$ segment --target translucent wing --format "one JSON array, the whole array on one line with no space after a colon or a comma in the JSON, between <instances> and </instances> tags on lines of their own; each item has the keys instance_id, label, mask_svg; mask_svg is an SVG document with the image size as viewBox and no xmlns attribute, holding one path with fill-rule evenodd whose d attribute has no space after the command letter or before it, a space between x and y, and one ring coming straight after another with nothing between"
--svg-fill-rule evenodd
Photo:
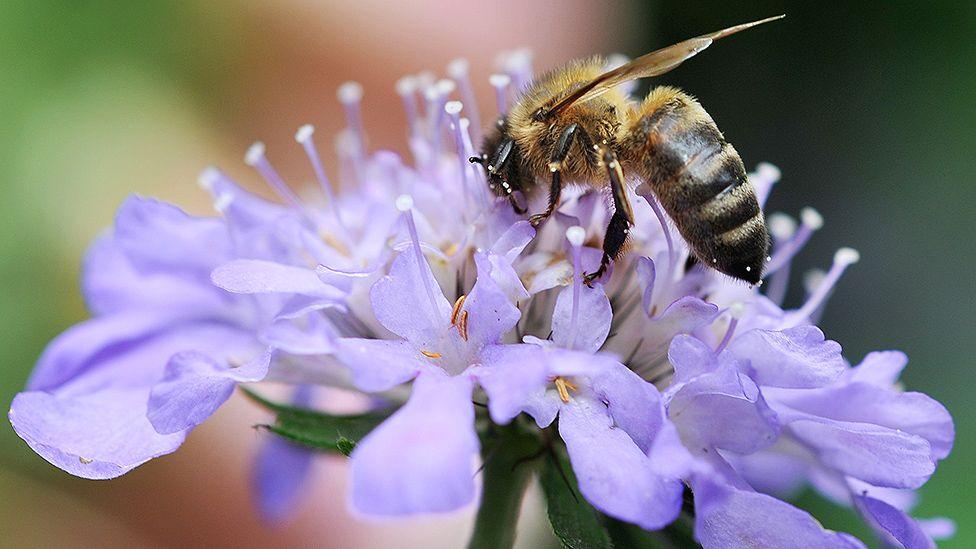
<instances>
[{"instance_id":1,"label":"translucent wing","mask_svg":"<svg viewBox=\"0 0 976 549\"><path fill-rule=\"evenodd\" d=\"M706 48L714 41L738 32L775 20L782 19L786 15L780 15L731 27L680 42L671 46L652 52L637 58L626 64L605 73L584 85L543 113L547 118L574 103L590 100L608 91L619 84L636 79L656 76L668 72Z\"/></svg>"}]
</instances>

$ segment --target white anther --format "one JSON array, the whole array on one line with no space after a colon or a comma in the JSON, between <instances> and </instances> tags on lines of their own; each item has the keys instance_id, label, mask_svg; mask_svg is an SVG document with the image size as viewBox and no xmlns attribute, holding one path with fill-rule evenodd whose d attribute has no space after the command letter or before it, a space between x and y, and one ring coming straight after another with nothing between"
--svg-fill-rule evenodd
<instances>
[{"instance_id":1,"label":"white anther","mask_svg":"<svg viewBox=\"0 0 976 549\"><path fill-rule=\"evenodd\" d=\"M411 76L404 76L397 81L395 85L396 93L401 96L404 96L412 94L417 90L417 79Z\"/></svg>"},{"instance_id":2,"label":"white anther","mask_svg":"<svg viewBox=\"0 0 976 549\"><path fill-rule=\"evenodd\" d=\"M406 212L412 209L414 202L411 196L407 194L404 194L397 197L395 203L397 210L402 212Z\"/></svg>"},{"instance_id":3,"label":"white anther","mask_svg":"<svg viewBox=\"0 0 976 549\"><path fill-rule=\"evenodd\" d=\"M359 102L362 98L363 94L363 88L359 83L352 81L341 84L337 91L337 97L341 104L347 104Z\"/></svg>"},{"instance_id":4,"label":"white anther","mask_svg":"<svg viewBox=\"0 0 976 549\"><path fill-rule=\"evenodd\" d=\"M761 162L756 167L756 172L757 176L766 180L769 181L775 182L779 180L781 176L781 172L779 168L772 164L765 162Z\"/></svg>"},{"instance_id":5,"label":"white anther","mask_svg":"<svg viewBox=\"0 0 976 549\"><path fill-rule=\"evenodd\" d=\"M572 245L577 247L582 245L585 239L586 234L584 229L579 226L572 226L567 229L565 234L567 239Z\"/></svg>"},{"instance_id":6,"label":"white anther","mask_svg":"<svg viewBox=\"0 0 976 549\"><path fill-rule=\"evenodd\" d=\"M220 177L220 173L218 169L212 166L209 166L200 173L197 180L199 186L203 189L208 191L212 189L215 182Z\"/></svg>"},{"instance_id":7,"label":"white anther","mask_svg":"<svg viewBox=\"0 0 976 549\"><path fill-rule=\"evenodd\" d=\"M250 146L247 150L244 159L246 164L253 167L257 165L265 155L266 149L263 142L257 141Z\"/></svg>"},{"instance_id":8,"label":"white anther","mask_svg":"<svg viewBox=\"0 0 976 549\"><path fill-rule=\"evenodd\" d=\"M449 115L456 115L460 113L464 105L459 101L450 101L445 104L444 111Z\"/></svg>"},{"instance_id":9,"label":"white anther","mask_svg":"<svg viewBox=\"0 0 976 549\"><path fill-rule=\"evenodd\" d=\"M843 247L836 251L834 258L835 263L846 265L851 265L857 263L860 259L860 253L855 249L847 247Z\"/></svg>"},{"instance_id":10,"label":"white anther","mask_svg":"<svg viewBox=\"0 0 976 549\"><path fill-rule=\"evenodd\" d=\"M456 83L454 81L446 79L442 79L437 81L436 86L437 91L440 95L445 97L448 96L455 91L456 87Z\"/></svg>"},{"instance_id":11,"label":"white anther","mask_svg":"<svg viewBox=\"0 0 976 549\"><path fill-rule=\"evenodd\" d=\"M465 58L457 58L448 63L446 68L446 72L452 79L459 79L464 77L468 74L469 64Z\"/></svg>"},{"instance_id":12,"label":"white anther","mask_svg":"<svg viewBox=\"0 0 976 549\"><path fill-rule=\"evenodd\" d=\"M311 124L305 124L298 129L295 134L295 140L300 144L305 142L311 138L314 133L315 129Z\"/></svg>"},{"instance_id":13,"label":"white anther","mask_svg":"<svg viewBox=\"0 0 976 549\"><path fill-rule=\"evenodd\" d=\"M810 229L817 230L823 226L824 221L822 215L816 210L810 207L806 207L801 210L800 215L801 221L803 225L809 227Z\"/></svg>"},{"instance_id":14,"label":"white anther","mask_svg":"<svg viewBox=\"0 0 976 549\"><path fill-rule=\"evenodd\" d=\"M742 318L745 311L745 307L743 303L739 302L734 302L729 306L728 311L729 315L733 318L736 319Z\"/></svg>"},{"instance_id":15,"label":"white anther","mask_svg":"<svg viewBox=\"0 0 976 549\"><path fill-rule=\"evenodd\" d=\"M625 64L630 61L629 57L623 54L619 53L612 53L607 57L606 61L605 66L607 70L612 70L617 68Z\"/></svg>"},{"instance_id":16,"label":"white anther","mask_svg":"<svg viewBox=\"0 0 976 549\"><path fill-rule=\"evenodd\" d=\"M811 269L804 274L803 279L803 286L807 293L810 294L816 290L824 280L826 276L826 272L820 269Z\"/></svg>"},{"instance_id":17,"label":"white anther","mask_svg":"<svg viewBox=\"0 0 976 549\"><path fill-rule=\"evenodd\" d=\"M777 212L772 214L768 218L769 227L771 235L777 240L784 241L792 237L796 230L797 224L795 220L787 214Z\"/></svg>"},{"instance_id":18,"label":"white anther","mask_svg":"<svg viewBox=\"0 0 976 549\"><path fill-rule=\"evenodd\" d=\"M497 88L504 88L511 84L511 77L505 74L492 74L489 78L489 82L492 87Z\"/></svg>"}]
</instances>

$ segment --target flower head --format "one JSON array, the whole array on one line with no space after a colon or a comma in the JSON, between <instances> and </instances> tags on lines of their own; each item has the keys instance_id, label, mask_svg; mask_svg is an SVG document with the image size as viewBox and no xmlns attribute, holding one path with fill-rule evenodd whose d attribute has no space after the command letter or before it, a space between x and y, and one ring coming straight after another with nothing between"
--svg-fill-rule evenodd
<instances>
[{"instance_id":1,"label":"flower head","mask_svg":"<svg viewBox=\"0 0 976 549\"><path fill-rule=\"evenodd\" d=\"M455 62L446 81L408 76L396 84L407 114L411 162L389 152L367 150L360 114L361 88L349 83L338 91L348 119L338 142L340 186L329 180L309 125L295 133L320 187L317 200L296 192L272 166L261 143L251 147L244 158L281 200L272 203L254 196L217 169L206 169L199 182L212 196L218 217L196 218L171 205L133 196L121 206L114 229L92 244L81 280L93 317L59 336L42 355L25 391L15 398L8 416L16 431L39 455L68 472L86 478L111 478L175 449L242 384L272 381L296 386L292 404L275 404L277 433L291 436L292 442L271 441L262 451L253 476L261 510L269 520L282 520L297 502L313 449L337 448L350 455L350 506L360 514L392 516L453 511L474 502L478 456L486 463L513 449L499 446L499 432L519 432L537 452L509 457L518 466L567 454L583 501L605 517L592 522L626 521L647 529L663 529L676 520L693 520L696 538L706 547L759 546L861 547L853 537L824 529L813 516L785 501L807 483L831 499L854 507L885 541L924 547L951 528L910 518L915 493L953 446L953 421L938 401L895 385L906 358L895 351L872 353L854 367L815 324L842 272L858 260L857 252L843 247L798 309L782 308L792 260L824 220L813 210L803 211L799 223L782 214L769 217L774 244L764 288L744 285L695 262L646 184L630 190L636 223L629 234L630 251L589 286L583 276L600 265L602 235L609 218L604 195L591 187L567 189L560 209L537 229L488 192L487 173L466 160L475 153L479 117L465 63ZM491 77L500 111L531 78L530 58L523 51L505 57L506 74ZM337 388L362 394L363 416L335 416L313 405L312 392ZM762 205L780 174L774 167L762 164L750 178Z\"/></svg>"}]
</instances>

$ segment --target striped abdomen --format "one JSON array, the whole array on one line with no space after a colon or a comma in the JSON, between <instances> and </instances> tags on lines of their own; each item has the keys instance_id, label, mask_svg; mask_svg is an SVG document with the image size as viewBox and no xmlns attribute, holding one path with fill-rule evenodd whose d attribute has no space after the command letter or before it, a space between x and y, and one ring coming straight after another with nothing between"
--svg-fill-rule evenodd
<instances>
[{"instance_id":1,"label":"striped abdomen","mask_svg":"<svg viewBox=\"0 0 976 549\"><path fill-rule=\"evenodd\" d=\"M760 281L769 246L769 239L760 207L739 155L721 134L710 117L694 99L676 90L661 88L653 91L642 105L621 144L621 151L627 158L629 166L647 181L700 261L728 275L754 283Z\"/></svg>"}]
</instances>

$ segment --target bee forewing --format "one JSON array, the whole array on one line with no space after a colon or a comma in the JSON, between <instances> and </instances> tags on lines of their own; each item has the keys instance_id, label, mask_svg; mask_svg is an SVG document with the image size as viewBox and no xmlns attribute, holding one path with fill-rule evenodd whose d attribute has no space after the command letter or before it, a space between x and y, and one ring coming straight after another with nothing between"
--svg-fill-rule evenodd
<instances>
[{"instance_id":1,"label":"bee forewing","mask_svg":"<svg viewBox=\"0 0 976 549\"><path fill-rule=\"evenodd\" d=\"M781 15L734 26L680 42L671 46L643 55L622 66L602 74L584 85L549 109L550 116L574 103L590 100L625 82L636 79L657 76L668 72L706 48L714 41L756 26L786 17Z\"/></svg>"}]
</instances>

